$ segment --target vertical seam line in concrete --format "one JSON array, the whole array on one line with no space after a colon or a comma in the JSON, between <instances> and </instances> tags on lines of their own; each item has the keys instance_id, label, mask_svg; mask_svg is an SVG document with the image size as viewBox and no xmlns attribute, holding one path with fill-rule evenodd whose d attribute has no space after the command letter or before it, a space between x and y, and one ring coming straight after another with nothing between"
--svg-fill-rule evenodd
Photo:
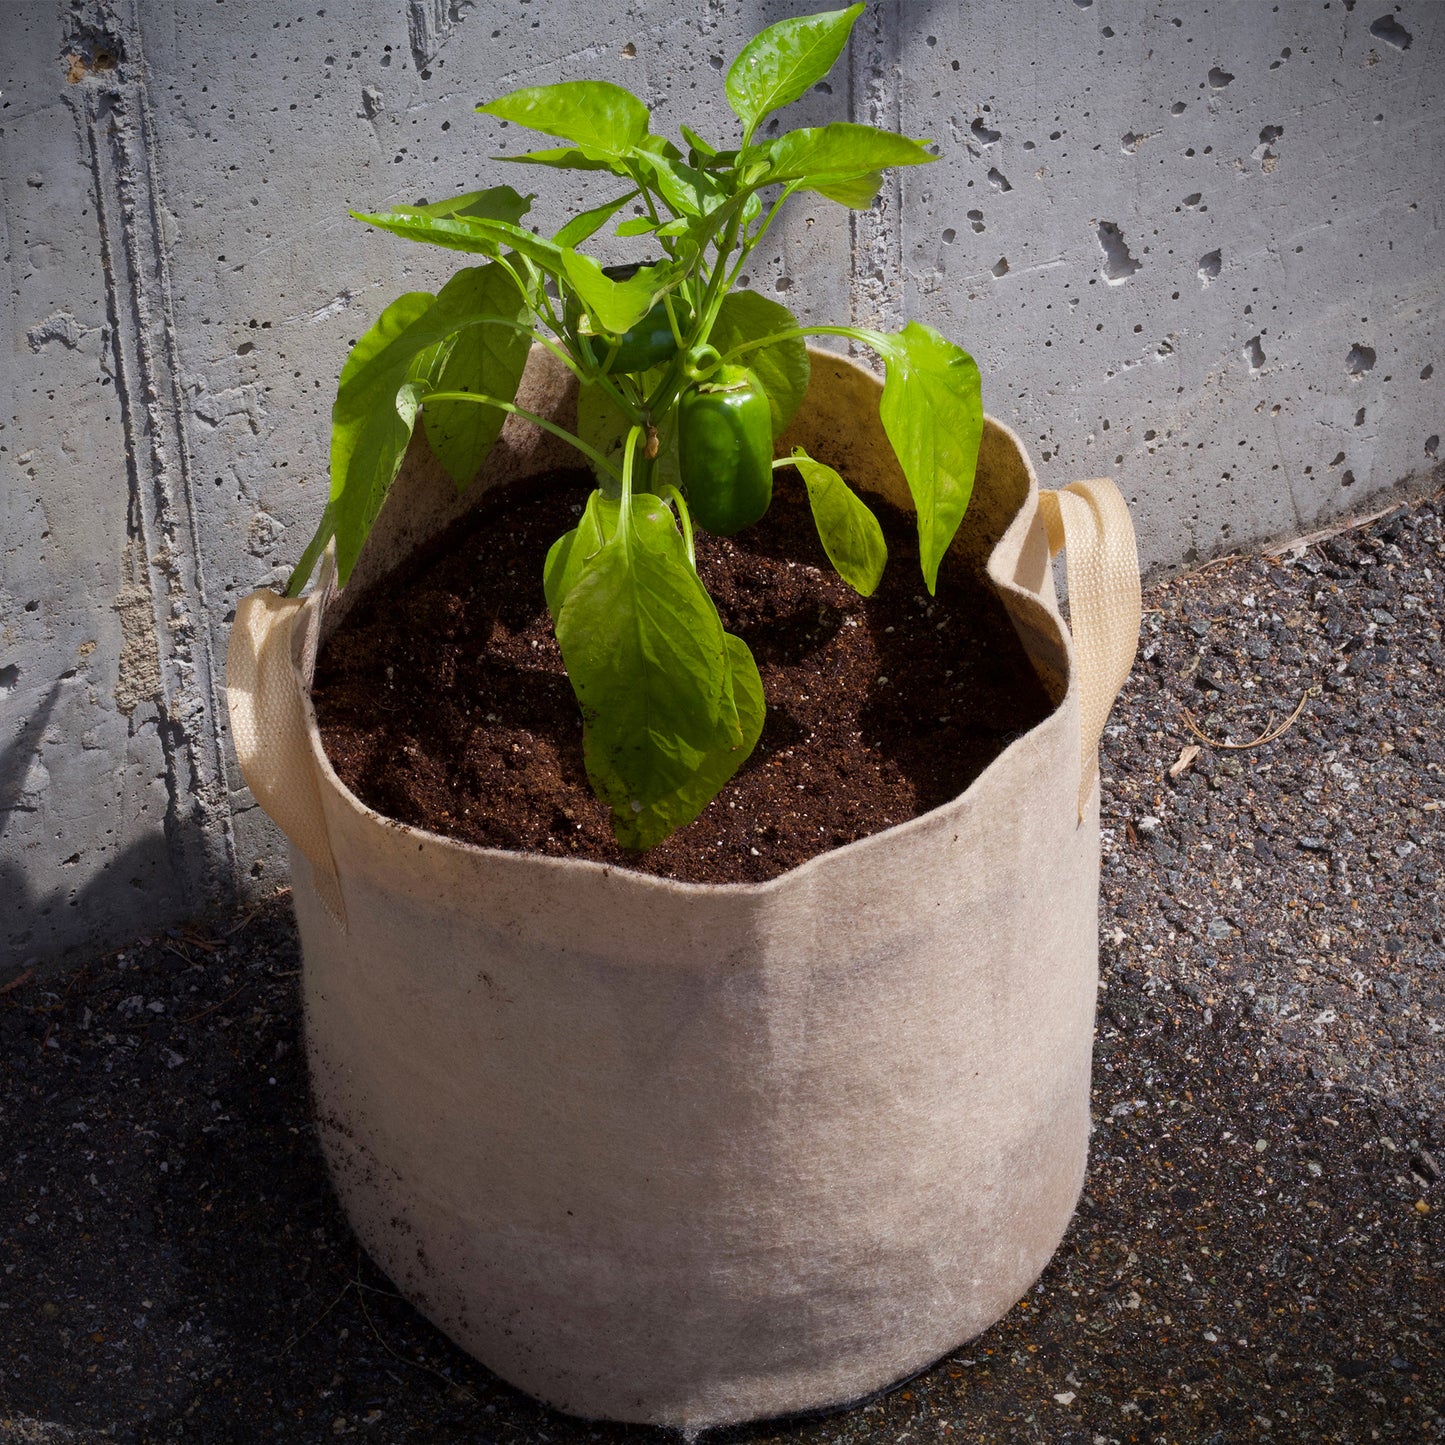
<instances>
[{"instance_id":1,"label":"vertical seam line in concrete","mask_svg":"<svg viewBox=\"0 0 1445 1445\"><path fill-rule=\"evenodd\" d=\"M897 168L885 171L879 197L868 211L849 211L850 253L852 268L851 304L853 324L894 332L901 327L902 301L901 176ZM901 0L885 0L862 15L853 35L850 58L850 111L855 121L896 131L901 129L900 38L902 31Z\"/></svg>"},{"instance_id":2,"label":"vertical seam line in concrete","mask_svg":"<svg viewBox=\"0 0 1445 1445\"><path fill-rule=\"evenodd\" d=\"M154 133L145 86L138 16L132 3L121 65L112 78L87 77L79 83L78 108L91 161L108 306L115 343L116 385L126 442L131 524L145 553L136 577L150 592L162 670L160 739L165 759L168 800L165 835L173 866L196 908L236 894L237 884L233 830L226 799L214 669L208 629L166 255L150 148Z\"/></svg>"}]
</instances>

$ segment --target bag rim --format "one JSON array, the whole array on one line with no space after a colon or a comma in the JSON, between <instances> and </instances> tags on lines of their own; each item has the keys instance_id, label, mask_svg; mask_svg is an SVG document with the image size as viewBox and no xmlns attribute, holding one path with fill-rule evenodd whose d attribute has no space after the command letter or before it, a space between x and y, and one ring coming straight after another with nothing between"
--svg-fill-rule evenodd
<instances>
[{"instance_id":1,"label":"bag rim","mask_svg":"<svg viewBox=\"0 0 1445 1445\"><path fill-rule=\"evenodd\" d=\"M1017 454L1027 478L1027 490L1006 527L991 548L983 572L1016 623L1015 607L1022 602L1042 611L1064 663L1064 688L1048 714L1025 733L1011 741L961 793L919 814L817 854L768 879L755 882L704 882L672 878L613 862L577 857L564 857L472 843L394 819L371 807L347 787L333 767L322 742L311 692L311 673L329 606L342 594L334 585L334 545L328 549L326 575L302 605L292 633L291 662L301 702L308 743L325 811L328 795L358 821L388 840L403 838L491 868L553 872L581 869L586 877L628 880L623 886L712 897L757 900L790 889L814 874L850 864L862 853L911 841L916 834L934 829L950 812L964 806L998 770L1012 766L1018 750L1037 745L1042 732L1064 726L1072 739L1078 734L1079 683L1073 639L1053 594L1052 581L1039 593L1017 582L1011 573L1034 528L1041 527L1038 480L1026 446L1013 428L985 413L983 425ZM881 391L881 378L853 358L810 345L811 358L845 365ZM859 481L860 490L875 490Z\"/></svg>"}]
</instances>

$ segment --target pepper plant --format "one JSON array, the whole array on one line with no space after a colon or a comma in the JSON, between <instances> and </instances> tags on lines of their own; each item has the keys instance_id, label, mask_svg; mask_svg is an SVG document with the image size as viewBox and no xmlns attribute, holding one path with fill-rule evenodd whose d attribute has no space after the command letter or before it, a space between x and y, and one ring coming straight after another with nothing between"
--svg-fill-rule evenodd
<instances>
[{"instance_id":1,"label":"pepper plant","mask_svg":"<svg viewBox=\"0 0 1445 1445\"><path fill-rule=\"evenodd\" d=\"M458 272L435 294L411 291L394 301L353 348L342 370L333 414L330 502L287 587L296 596L330 541L344 583L397 472L420 415L428 443L460 489L470 484L510 412L565 438L590 462L598 481L577 524L549 549L542 580L564 663L582 713L586 770L623 846L646 849L696 817L752 752L766 711L758 669L744 642L727 632L695 569L695 526L727 536L759 520L770 504L773 469L791 465L802 475L824 550L845 581L865 596L877 587L887 555L876 517L836 471L798 450L775 460L774 443L802 401L810 375L806 336L842 336L874 350L886 369L879 414L916 504L922 571L929 592L969 500L982 424L978 371L971 357L930 327L912 321L896 334L842 325L802 326L783 304L735 284L787 199L804 191L861 211L873 205L884 169L930 162L925 143L867 125L839 122L758 138L760 124L823 79L841 53L864 4L772 24L745 45L726 75L726 98L742 127L739 143L724 149L682 125L679 145L651 130L649 107L622 87L596 80L520 89L477 109L566 143L498 160L615 176L618 192L545 239L522 223L532 199L505 185L355 219L405 238L487 258ZM576 433L517 405L518 383L534 342L577 376L579 395ZM651 258L627 266L605 266L582 248L608 227L647 246Z\"/></svg>"}]
</instances>

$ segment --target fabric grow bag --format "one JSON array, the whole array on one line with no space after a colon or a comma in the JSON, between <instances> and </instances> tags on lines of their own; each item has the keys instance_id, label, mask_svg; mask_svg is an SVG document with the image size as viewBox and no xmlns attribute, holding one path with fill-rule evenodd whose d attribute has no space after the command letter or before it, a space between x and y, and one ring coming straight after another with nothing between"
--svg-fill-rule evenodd
<instances>
[{"instance_id":1,"label":"fabric grow bag","mask_svg":"<svg viewBox=\"0 0 1445 1445\"><path fill-rule=\"evenodd\" d=\"M494 484L572 460L550 436L511 417L480 481L463 498L428 457L409 457L344 594L324 584L304 603L257 591L238 607L226 674L235 745L248 785L291 841L314 1114L335 1187L357 1234L378 1264L432 1321L504 1379L570 1414L693 1428L848 1403L913 1374L996 1321L1039 1275L1065 1231L1085 1176L1097 969L1098 737L1135 652L1140 612L1138 569L1128 511L1109 481L1041 494L1023 447L1005 426L986 424L975 495L954 549L958 564L987 571L1056 707L952 802L756 885L689 885L603 865L471 847L381 818L342 786L323 753L308 692L318 644L353 600ZM877 418L878 379L834 354L815 351L809 397L786 438L905 508L910 498ZM570 377L535 352L519 400L566 423L576 409ZM1050 559L1066 542L1073 638L1056 608Z\"/></svg>"}]
</instances>

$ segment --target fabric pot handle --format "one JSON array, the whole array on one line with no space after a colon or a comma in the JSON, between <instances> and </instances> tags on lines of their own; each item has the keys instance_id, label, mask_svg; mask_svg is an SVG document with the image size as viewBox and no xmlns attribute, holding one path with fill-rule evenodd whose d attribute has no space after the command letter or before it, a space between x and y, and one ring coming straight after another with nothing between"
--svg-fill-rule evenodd
<instances>
[{"instance_id":1,"label":"fabric pot handle","mask_svg":"<svg viewBox=\"0 0 1445 1445\"><path fill-rule=\"evenodd\" d=\"M1132 666L1137 649L1142 617L1141 585L1135 535L1127 504L1116 485L1109 478L1075 482L1060 491L1039 491L1039 509L1045 525L1051 556L1065 551L1069 612L1080 687L1081 769L1078 807L1082 817L1098 773L1098 747L1109 712Z\"/></svg>"},{"instance_id":2,"label":"fabric pot handle","mask_svg":"<svg viewBox=\"0 0 1445 1445\"><path fill-rule=\"evenodd\" d=\"M263 588L246 596L237 607L226 660L227 699L233 742L243 776L257 802L311 865L315 891L340 926L345 927L345 909L332 854L309 738L308 723L292 654L293 631L305 602Z\"/></svg>"}]
</instances>

